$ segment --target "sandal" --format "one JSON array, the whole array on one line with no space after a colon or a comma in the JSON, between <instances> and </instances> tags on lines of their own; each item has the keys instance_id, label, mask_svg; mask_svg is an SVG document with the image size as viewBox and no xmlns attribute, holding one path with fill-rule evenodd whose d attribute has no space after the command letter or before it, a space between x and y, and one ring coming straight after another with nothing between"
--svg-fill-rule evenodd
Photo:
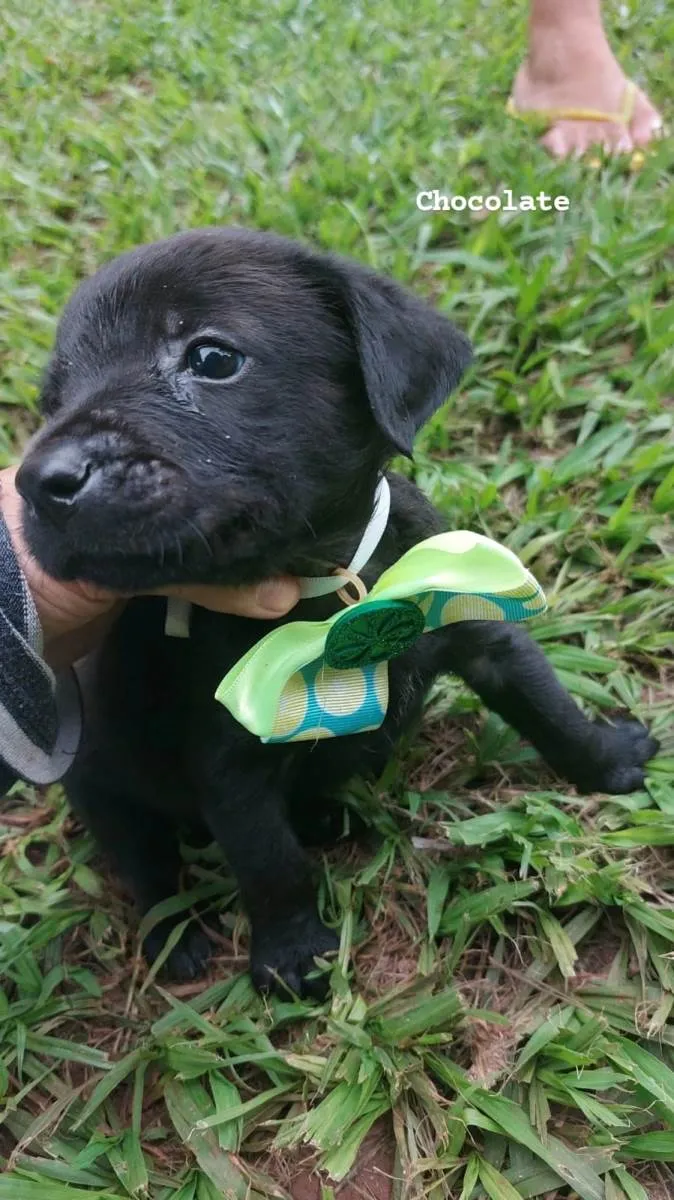
<instances>
[{"instance_id":1,"label":"sandal","mask_svg":"<svg viewBox=\"0 0 674 1200\"><path fill-rule=\"evenodd\" d=\"M541 126L544 131L560 120L594 121L615 124L628 129L634 114L636 95L636 85L629 79L626 85L620 113L605 112L589 108L564 108L544 110L535 109L527 110L519 110L516 106L512 95L506 103L506 112L509 116L522 120L532 125Z\"/></svg>"}]
</instances>

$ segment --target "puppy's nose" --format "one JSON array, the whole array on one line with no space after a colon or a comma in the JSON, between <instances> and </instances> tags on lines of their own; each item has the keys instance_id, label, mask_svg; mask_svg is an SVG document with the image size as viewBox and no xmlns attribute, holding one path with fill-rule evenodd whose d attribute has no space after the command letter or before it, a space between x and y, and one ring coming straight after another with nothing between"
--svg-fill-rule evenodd
<instances>
[{"instance_id":1,"label":"puppy's nose","mask_svg":"<svg viewBox=\"0 0 674 1200\"><path fill-rule=\"evenodd\" d=\"M94 466L80 445L74 442L65 441L29 455L17 473L16 484L18 491L28 503L32 504L39 514L60 523L71 515L78 500L96 472Z\"/></svg>"}]
</instances>

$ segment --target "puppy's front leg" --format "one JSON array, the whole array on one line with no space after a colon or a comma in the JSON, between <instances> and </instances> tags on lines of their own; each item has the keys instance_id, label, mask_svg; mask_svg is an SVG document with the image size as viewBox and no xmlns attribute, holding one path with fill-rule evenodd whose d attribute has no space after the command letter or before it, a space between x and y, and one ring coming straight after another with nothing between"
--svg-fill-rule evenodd
<instances>
[{"instance_id":1,"label":"puppy's front leg","mask_svg":"<svg viewBox=\"0 0 674 1200\"><path fill-rule=\"evenodd\" d=\"M462 622L445 629L437 635L441 648L442 670L458 674L474 689L487 705L532 742L550 766L584 792L600 791L612 794L629 793L642 787L644 782L644 764L657 752L658 744L638 721L619 718L613 725L601 720L589 721L558 681L540 649L522 627L496 622Z\"/></svg>"},{"instance_id":2,"label":"puppy's front leg","mask_svg":"<svg viewBox=\"0 0 674 1200\"><path fill-rule=\"evenodd\" d=\"M251 975L258 990L285 991L283 984L294 993L322 999L327 989L325 977L309 980L305 977L315 968L314 957L336 950L339 938L319 920L310 864L287 819L284 794L269 773L247 769L233 772L229 764L220 785L208 784L203 812L213 834L221 846L236 876L251 926Z\"/></svg>"},{"instance_id":3,"label":"puppy's front leg","mask_svg":"<svg viewBox=\"0 0 674 1200\"><path fill-rule=\"evenodd\" d=\"M142 916L156 905L179 892L181 860L177 831L170 819L125 796L121 777L115 787L114 767L104 760L100 762L94 759L77 763L66 781L67 795L73 809L94 836L100 849L131 893ZM202 973L213 949L205 932L191 921L166 959L164 971L173 981L189 981ZM152 963L160 953L173 930L184 918L183 912L161 919L146 936L143 947L147 959ZM108 782L103 784L98 777L107 770Z\"/></svg>"}]
</instances>

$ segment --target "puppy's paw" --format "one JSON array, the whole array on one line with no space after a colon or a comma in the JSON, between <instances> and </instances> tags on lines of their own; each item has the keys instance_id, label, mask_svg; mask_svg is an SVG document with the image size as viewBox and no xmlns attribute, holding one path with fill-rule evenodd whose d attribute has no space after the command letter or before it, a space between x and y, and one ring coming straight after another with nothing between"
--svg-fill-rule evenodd
<instances>
[{"instance_id":1,"label":"puppy's paw","mask_svg":"<svg viewBox=\"0 0 674 1200\"><path fill-rule=\"evenodd\" d=\"M329 990L328 974L318 974L314 958L334 954L339 947L339 938L333 931L325 927L315 913L302 913L283 923L253 929L250 967L253 984L259 992L273 992L287 999L290 993L322 1002Z\"/></svg>"},{"instance_id":2,"label":"puppy's paw","mask_svg":"<svg viewBox=\"0 0 674 1200\"><path fill-rule=\"evenodd\" d=\"M636 720L624 718L617 718L610 724L598 719L594 724L592 741L588 752L580 757L570 775L581 792L603 792L609 794L626 794L642 789L645 781L645 764L658 752L659 742L651 737L647 728Z\"/></svg>"},{"instance_id":3,"label":"puppy's paw","mask_svg":"<svg viewBox=\"0 0 674 1200\"><path fill-rule=\"evenodd\" d=\"M196 923L190 922L160 968L160 977L169 982L188 982L200 977L205 973L207 964L214 951L214 947L207 933ZM144 939L143 948L146 959L152 965L163 949L172 930L178 922L169 919L159 923Z\"/></svg>"}]
</instances>

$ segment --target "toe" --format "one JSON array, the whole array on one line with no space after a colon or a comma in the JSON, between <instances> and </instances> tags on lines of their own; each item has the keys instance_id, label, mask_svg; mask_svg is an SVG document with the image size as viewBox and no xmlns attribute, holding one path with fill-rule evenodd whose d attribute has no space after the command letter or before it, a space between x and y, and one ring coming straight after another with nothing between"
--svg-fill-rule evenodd
<instances>
[{"instance_id":1,"label":"toe","mask_svg":"<svg viewBox=\"0 0 674 1200\"><path fill-rule=\"evenodd\" d=\"M256 943L254 934L251 958L251 975L255 988L263 993L273 992L287 1000L290 994L322 1001L329 990L330 972L319 972L315 960L335 953L339 945L339 939L335 933L318 922L312 915L304 938L298 941L275 937Z\"/></svg>"},{"instance_id":2,"label":"toe","mask_svg":"<svg viewBox=\"0 0 674 1200\"><path fill-rule=\"evenodd\" d=\"M191 925L186 929L176 945L169 953L161 969L162 978L172 982L189 982L203 975L207 964L213 952L213 947L206 933L197 926ZM154 962L163 949L170 931L158 927L145 938L144 951L149 962Z\"/></svg>"},{"instance_id":3,"label":"toe","mask_svg":"<svg viewBox=\"0 0 674 1200\"><path fill-rule=\"evenodd\" d=\"M656 739L648 736L643 743L641 763L646 763L648 762L657 755L660 749L660 742Z\"/></svg>"},{"instance_id":4,"label":"toe","mask_svg":"<svg viewBox=\"0 0 674 1200\"><path fill-rule=\"evenodd\" d=\"M606 780L605 791L607 795L627 795L644 789L645 783L645 773L641 767L630 766L624 766L613 771Z\"/></svg>"},{"instance_id":5,"label":"toe","mask_svg":"<svg viewBox=\"0 0 674 1200\"><path fill-rule=\"evenodd\" d=\"M319 973L313 957L264 967L257 966L251 970L252 981L257 990L263 993L272 993L286 1000L297 997L323 1001L329 990L329 972Z\"/></svg>"},{"instance_id":6,"label":"toe","mask_svg":"<svg viewBox=\"0 0 674 1200\"><path fill-rule=\"evenodd\" d=\"M659 742L651 736L647 727L637 720L616 720L612 727L616 730L621 742L632 759L640 763L645 763L656 754L659 748Z\"/></svg>"},{"instance_id":7,"label":"toe","mask_svg":"<svg viewBox=\"0 0 674 1200\"><path fill-rule=\"evenodd\" d=\"M613 122L570 120L562 120L555 123L542 139L542 143L556 158L579 157L594 147L602 147L607 154L629 152L634 148L631 136L625 128Z\"/></svg>"},{"instance_id":8,"label":"toe","mask_svg":"<svg viewBox=\"0 0 674 1200\"><path fill-rule=\"evenodd\" d=\"M567 136L562 126L568 123L557 123L542 137L541 142L553 157L560 159L567 157L572 153L572 147Z\"/></svg>"},{"instance_id":9,"label":"toe","mask_svg":"<svg viewBox=\"0 0 674 1200\"><path fill-rule=\"evenodd\" d=\"M632 736L633 758L636 763L641 764L645 764L656 755L659 749L659 742L650 736L647 730L642 726L638 726Z\"/></svg>"},{"instance_id":10,"label":"toe","mask_svg":"<svg viewBox=\"0 0 674 1200\"><path fill-rule=\"evenodd\" d=\"M204 970L214 951L214 947L207 933L197 925L187 928L185 949L200 973Z\"/></svg>"},{"instance_id":11,"label":"toe","mask_svg":"<svg viewBox=\"0 0 674 1200\"><path fill-rule=\"evenodd\" d=\"M542 140L544 144L556 158L578 158L589 149L593 143L594 135L599 137L597 123L594 123L594 128L589 128L591 123L571 120L561 120L556 122Z\"/></svg>"},{"instance_id":12,"label":"toe","mask_svg":"<svg viewBox=\"0 0 674 1200\"><path fill-rule=\"evenodd\" d=\"M326 998L330 988L330 974L326 972L314 978L304 980L303 993L307 998L315 1001L321 1004Z\"/></svg>"},{"instance_id":13,"label":"toe","mask_svg":"<svg viewBox=\"0 0 674 1200\"><path fill-rule=\"evenodd\" d=\"M647 145L661 134L663 127L663 122L661 116L644 93L638 89L636 97L634 113L630 125L630 131L634 145L641 147Z\"/></svg>"},{"instance_id":14,"label":"toe","mask_svg":"<svg viewBox=\"0 0 674 1200\"><path fill-rule=\"evenodd\" d=\"M607 155L625 152L633 151L633 142L629 132L624 125L613 122L591 121L581 122L577 122L579 141L585 152L593 148L601 147Z\"/></svg>"},{"instance_id":15,"label":"toe","mask_svg":"<svg viewBox=\"0 0 674 1200\"><path fill-rule=\"evenodd\" d=\"M175 949L169 955L164 966L162 973L168 981L179 983L192 981L199 976L200 972L197 964L187 951Z\"/></svg>"}]
</instances>

